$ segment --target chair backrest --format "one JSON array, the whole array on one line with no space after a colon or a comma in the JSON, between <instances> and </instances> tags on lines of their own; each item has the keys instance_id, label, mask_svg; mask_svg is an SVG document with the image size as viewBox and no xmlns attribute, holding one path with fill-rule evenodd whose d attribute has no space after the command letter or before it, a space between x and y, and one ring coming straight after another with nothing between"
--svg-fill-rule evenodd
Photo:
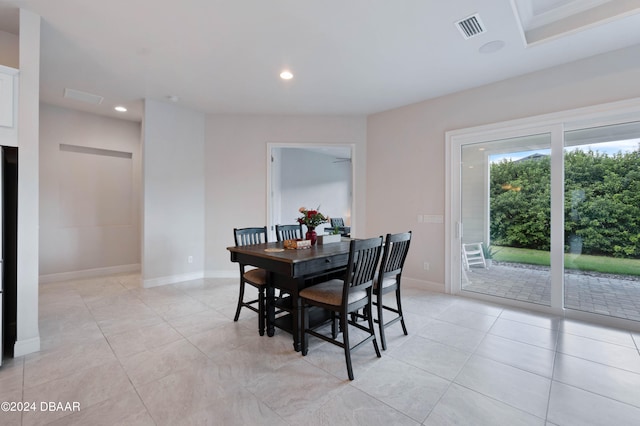
<instances>
[{"instance_id":1,"label":"chair backrest","mask_svg":"<svg viewBox=\"0 0 640 426\"><path fill-rule=\"evenodd\" d=\"M241 246L264 243L268 242L267 235L267 227L265 226L262 227L234 228L234 239L236 247Z\"/></svg>"},{"instance_id":2,"label":"chair backrest","mask_svg":"<svg viewBox=\"0 0 640 426\"><path fill-rule=\"evenodd\" d=\"M303 239L302 228L302 224L294 224L292 225L276 225L276 233L277 241L284 241L290 239Z\"/></svg>"},{"instance_id":3,"label":"chair backrest","mask_svg":"<svg viewBox=\"0 0 640 426\"><path fill-rule=\"evenodd\" d=\"M405 233L391 234L387 234L386 236L383 255L380 265L379 280L381 281L386 277L393 276L398 277L401 275L404 263L406 259L409 248L412 235L411 231Z\"/></svg>"},{"instance_id":4,"label":"chair backrest","mask_svg":"<svg viewBox=\"0 0 640 426\"><path fill-rule=\"evenodd\" d=\"M350 245L349 257L345 279L345 284L343 292L343 301L349 301L349 294L354 292L366 290L370 298L374 278L382 250L383 243L383 239L380 235L380 237L361 240L351 240Z\"/></svg>"},{"instance_id":5,"label":"chair backrest","mask_svg":"<svg viewBox=\"0 0 640 426\"><path fill-rule=\"evenodd\" d=\"M344 222L343 218L330 218L330 221L331 227L342 227L344 226Z\"/></svg>"}]
</instances>

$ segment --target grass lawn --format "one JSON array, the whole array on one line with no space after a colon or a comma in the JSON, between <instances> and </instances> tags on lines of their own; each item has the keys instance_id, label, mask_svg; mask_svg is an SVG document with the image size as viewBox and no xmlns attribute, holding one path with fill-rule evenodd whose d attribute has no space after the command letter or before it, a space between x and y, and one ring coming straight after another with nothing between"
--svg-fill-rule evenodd
<instances>
[{"instance_id":1,"label":"grass lawn","mask_svg":"<svg viewBox=\"0 0 640 426\"><path fill-rule=\"evenodd\" d=\"M586 255L564 254L565 269L573 269L623 275L640 275L640 259L621 259L610 257ZM493 259L499 261L550 266L550 253L545 251L498 246L493 246Z\"/></svg>"}]
</instances>

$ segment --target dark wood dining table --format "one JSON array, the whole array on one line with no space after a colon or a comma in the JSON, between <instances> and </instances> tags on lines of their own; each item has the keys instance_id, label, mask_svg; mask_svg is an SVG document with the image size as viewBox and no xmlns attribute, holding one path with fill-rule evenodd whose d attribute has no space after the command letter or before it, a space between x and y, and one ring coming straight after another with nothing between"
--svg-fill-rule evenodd
<instances>
[{"instance_id":1,"label":"dark wood dining table","mask_svg":"<svg viewBox=\"0 0 640 426\"><path fill-rule=\"evenodd\" d=\"M267 270L267 336L273 336L277 327L293 334L293 344L296 351L300 351L302 338L302 308L298 295L299 291L318 282L341 275L348 262L350 242L349 238L344 238L339 242L312 246L306 249L284 249L284 242L279 242L258 244L227 248L230 252L232 261L261 268ZM274 298L275 288L288 295L284 298ZM284 309L287 313L276 318L276 310Z\"/></svg>"}]
</instances>

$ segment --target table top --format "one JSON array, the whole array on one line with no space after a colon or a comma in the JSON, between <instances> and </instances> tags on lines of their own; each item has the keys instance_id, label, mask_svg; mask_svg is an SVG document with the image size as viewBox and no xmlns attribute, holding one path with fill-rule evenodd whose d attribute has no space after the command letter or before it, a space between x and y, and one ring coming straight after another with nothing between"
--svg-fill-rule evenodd
<instances>
[{"instance_id":1,"label":"table top","mask_svg":"<svg viewBox=\"0 0 640 426\"><path fill-rule=\"evenodd\" d=\"M234 246L226 248L231 252L258 257L280 262L292 264L308 261L331 257L349 252L350 244L350 240L345 238L340 242L332 243L321 245L314 245L307 249L284 249L284 242L277 242L249 245L237 247Z\"/></svg>"}]
</instances>

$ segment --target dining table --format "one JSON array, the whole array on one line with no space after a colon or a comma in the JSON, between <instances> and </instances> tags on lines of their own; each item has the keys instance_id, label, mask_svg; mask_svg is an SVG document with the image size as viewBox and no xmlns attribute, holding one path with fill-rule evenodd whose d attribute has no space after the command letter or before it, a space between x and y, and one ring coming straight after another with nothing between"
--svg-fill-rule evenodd
<instances>
[{"instance_id":1,"label":"dining table","mask_svg":"<svg viewBox=\"0 0 640 426\"><path fill-rule=\"evenodd\" d=\"M264 269L267 273L266 305L267 319L267 336L273 336L276 327L291 333L293 337L293 346L296 351L300 351L303 336L302 323L302 308L298 294L303 289L316 283L337 277L341 277L348 263L350 244L350 238L343 238L338 242L313 246L302 249L285 249L284 242L275 242L227 247L231 256L231 261ZM309 313L311 322L323 321L329 319L317 310ZM275 289L280 290L280 297L275 297Z\"/></svg>"}]
</instances>

